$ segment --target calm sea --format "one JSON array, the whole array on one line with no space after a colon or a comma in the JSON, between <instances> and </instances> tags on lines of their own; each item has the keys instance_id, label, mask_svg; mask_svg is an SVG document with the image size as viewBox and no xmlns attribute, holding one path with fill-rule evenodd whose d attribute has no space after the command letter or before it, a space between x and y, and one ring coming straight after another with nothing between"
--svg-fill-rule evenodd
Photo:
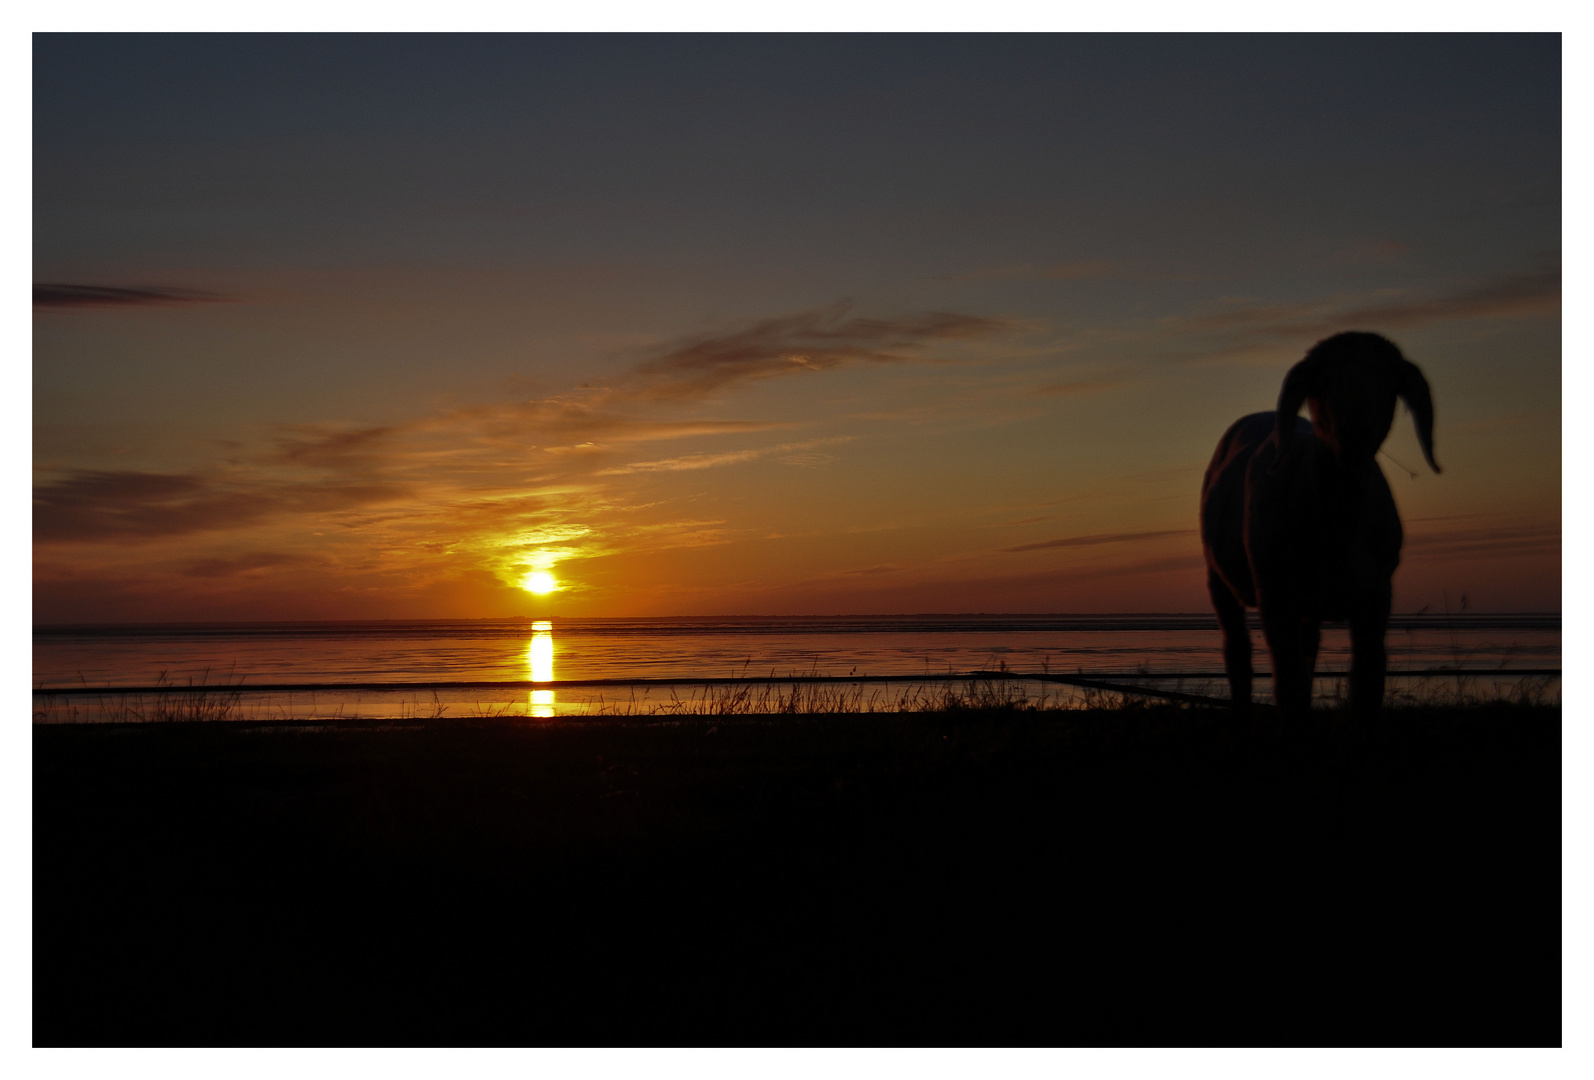
<instances>
[{"instance_id":1,"label":"calm sea","mask_svg":"<svg viewBox=\"0 0 1594 1080\"><path fill-rule=\"evenodd\" d=\"M127 694L35 694L36 720L147 719L180 700L197 703L206 718L539 714L670 711L705 694L690 687L567 686L570 681L747 678L811 675L841 678L892 676L893 683L828 688L859 707L888 708L933 692L925 677L981 671L1080 673L1222 696L1220 635L1211 615L983 616L476 620L41 627L34 630L34 689L126 688ZM1476 615L1396 617L1387 638L1391 672L1458 668L1491 673L1484 689L1521 682L1512 672L1561 666L1559 615ZM1319 662L1320 672L1348 668L1348 636L1344 627L1327 627ZM1016 682L1003 691L1062 702L1075 692L1063 686ZM152 695L136 689L194 685L228 688L227 695ZM437 683L529 683L554 683L548 688L482 686L438 688ZM1392 689L1444 685L1427 677L1392 681ZM1268 668L1259 630L1253 630L1259 672ZM1185 676L1176 682L1142 680L1146 673ZM1333 680L1322 680L1318 692L1334 694ZM1548 694L1558 700L1559 679L1547 683Z\"/></svg>"}]
</instances>

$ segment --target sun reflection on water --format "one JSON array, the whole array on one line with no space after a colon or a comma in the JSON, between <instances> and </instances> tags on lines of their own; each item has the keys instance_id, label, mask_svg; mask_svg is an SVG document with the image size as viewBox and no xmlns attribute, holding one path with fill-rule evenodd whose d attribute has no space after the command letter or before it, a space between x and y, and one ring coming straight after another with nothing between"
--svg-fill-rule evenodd
<instances>
[{"instance_id":1,"label":"sun reflection on water","mask_svg":"<svg viewBox=\"0 0 1594 1080\"><path fill-rule=\"evenodd\" d=\"M554 654L551 621L535 621L533 625L533 636L528 646L527 657L530 682L550 682L554 680ZM529 712L532 717L550 718L555 715L555 690L531 690L529 700Z\"/></svg>"}]
</instances>

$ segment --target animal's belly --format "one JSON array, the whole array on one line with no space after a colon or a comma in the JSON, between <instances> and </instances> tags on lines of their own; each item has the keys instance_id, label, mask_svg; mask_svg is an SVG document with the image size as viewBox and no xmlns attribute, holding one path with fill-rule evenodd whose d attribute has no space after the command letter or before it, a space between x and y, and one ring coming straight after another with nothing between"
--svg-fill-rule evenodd
<instances>
[{"instance_id":1,"label":"animal's belly","mask_svg":"<svg viewBox=\"0 0 1594 1080\"><path fill-rule=\"evenodd\" d=\"M1315 573L1311 574L1312 584L1308 591L1309 603L1316 617L1325 621L1343 621L1348 619L1371 598L1370 589L1380 581L1387 582L1392 571L1376 567L1372 558L1363 553L1361 560L1324 559L1317 564Z\"/></svg>"}]
</instances>

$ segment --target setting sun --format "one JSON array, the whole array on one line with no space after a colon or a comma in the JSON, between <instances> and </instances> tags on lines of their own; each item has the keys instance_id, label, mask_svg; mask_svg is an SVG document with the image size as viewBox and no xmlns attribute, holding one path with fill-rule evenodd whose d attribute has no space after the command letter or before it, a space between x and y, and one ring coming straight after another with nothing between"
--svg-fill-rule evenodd
<instances>
[{"instance_id":1,"label":"setting sun","mask_svg":"<svg viewBox=\"0 0 1594 1080\"><path fill-rule=\"evenodd\" d=\"M546 571L532 571L524 576L521 583L524 589L535 594L544 595L558 590L559 584L552 574Z\"/></svg>"}]
</instances>

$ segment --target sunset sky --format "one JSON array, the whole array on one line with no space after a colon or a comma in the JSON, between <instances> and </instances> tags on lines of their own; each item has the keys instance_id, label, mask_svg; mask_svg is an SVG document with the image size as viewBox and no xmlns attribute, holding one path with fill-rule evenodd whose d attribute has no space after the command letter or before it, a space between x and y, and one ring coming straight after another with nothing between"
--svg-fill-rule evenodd
<instances>
[{"instance_id":1,"label":"sunset sky","mask_svg":"<svg viewBox=\"0 0 1594 1080\"><path fill-rule=\"evenodd\" d=\"M1284 372L1318 339L1347 328L1384 332L1428 375L1435 404L1435 477L1402 410L1380 460L1407 525L1394 609L1556 611L1561 607L1561 40L1556 36L886 36L40 37L33 46L34 622L1208 610L1196 516L1201 477L1219 435L1239 416L1273 407Z\"/></svg>"}]
</instances>

